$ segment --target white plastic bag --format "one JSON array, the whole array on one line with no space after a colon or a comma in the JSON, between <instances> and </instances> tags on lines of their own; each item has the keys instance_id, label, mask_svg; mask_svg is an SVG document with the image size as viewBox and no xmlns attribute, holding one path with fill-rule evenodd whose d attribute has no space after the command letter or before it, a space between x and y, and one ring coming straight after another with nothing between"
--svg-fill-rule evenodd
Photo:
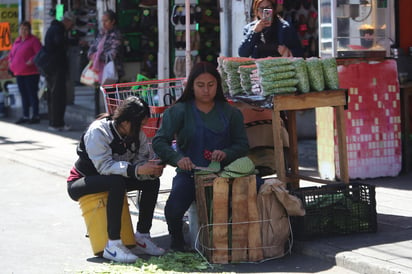
<instances>
[{"instance_id":1,"label":"white plastic bag","mask_svg":"<svg viewBox=\"0 0 412 274\"><path fill-rule=\"evenodd\" d=\"M81 76L80 81L82 84L92 86L97 82L98 82L98 75L92 68L92 61L90 61L87 66L83 69Z\"/></svg>"},{"instance_id":2,"label":"white plastic bag","mask_svg":"<svg viewBox=\"0 0 412 274\"><path fill-rule=\"evenodd\" d=\"M112 60L105 64L102 75L101 85L113 84L117 82L118 80L118 76L114 61L113 62Z\"/></svg>"}]
</instances>

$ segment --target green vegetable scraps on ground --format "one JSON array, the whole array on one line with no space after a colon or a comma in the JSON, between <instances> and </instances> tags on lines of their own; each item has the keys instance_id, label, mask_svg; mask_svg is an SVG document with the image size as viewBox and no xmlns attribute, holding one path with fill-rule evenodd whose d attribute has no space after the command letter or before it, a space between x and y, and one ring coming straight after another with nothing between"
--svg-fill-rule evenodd
<instances>
[{"instance_id":1,"label":"green vegetable scraps on ground","mask_svg":"<svg viewBox=\"0 0 412 274\"><path fill-rule=\"evenodd\" d=\"M90 270L76 272L80 274L86 274L97 273L102 274L111 273L109 274L117 273L121 274L128 273L152 273L161 274L184 273L206 273L208 269L211 270L211 265L197 253L170 252L165 254L164 256L156 257L150 257L150 259L146 260L139 258L135 264L105 263L104 263L97 268ZM216 270L215 265L213 265L214 270Z\"/></svg>"}]
</instances>

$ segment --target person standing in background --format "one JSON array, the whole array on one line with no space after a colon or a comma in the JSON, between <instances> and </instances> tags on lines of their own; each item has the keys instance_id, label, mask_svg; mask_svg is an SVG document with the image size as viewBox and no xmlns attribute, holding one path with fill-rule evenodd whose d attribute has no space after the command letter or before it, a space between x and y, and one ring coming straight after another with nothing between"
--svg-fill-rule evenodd
<instances>
[{"instance_id":1,"label":"person standing in background","mask_svg":"<svg viewBox=\"0 0 412 274\"><path fill-rule=\"evenodd\" d=\"M15 41L9 55L9 68L13 73L15 75L22 101L23 115L20 119L16 121L16 124L25 124L23 123L35 124L40 123L39 108L38 88L40 76L39 72L33 61L34 57L40 50L42 45L39 39L31 33L31 25L29 21L24 21L20 24L19 31L19 36ZM32 109L32 115L30 119L30 106Z\"/></svg>"},{"instance_id":2,"label":"person standing in background","mask_svg":"<svg viewBox=\"0 0 412 274\"><path fill-rule=\"evenodd\" d=\"M54 131L65 131L70 130L70 127L65 124L64 118L66 107L67 88L66 87L66 76L69 71L67 53L68 37L67 32L72 29L76 21L76 17L74 13L70 11L66 11L63 17L62 21L54 20L52 21L50 26L45 35L45 48L52 61L53 59L54 68L53 73L46 76L47 86L48 90L47 94L48 104L49 126L49 130Z\"/></svg>"},{"instance_id":3,"label":"person standing in background","mask_svg":"<svg viewBox=\"0 0 412 274\"><path fill-rule=\"evenodd\" d=\"M276 13L277 7L271 0L255 0L253 4L253 13L255 17L255 20L245 26L243 32L244 38L239 47L238 51L239 57L265 58L266 57L303 57L303 49L297 33L291 24L290 24ZM272 10L271 16L269 17L264 16L264 10L266 9Z\"/></svg>"},{"instance_id":4,"label":"person standing in background","mask_svg":"<svg viewBox=\"0 0 412 274\"><path fill-rule=\"evenodd\" d=\"M244 27L243 32L244 38L239 47L238 51L239 57L265 58L266 57L302 57L304 52L298 34L291 24L277 14L278 4L270 0L254 0L253 4L253 8L254 21L251 22ZM281 115L283 123L287 125L287 113L282 110ZM268 134L268 138L270 139L273 133L271 132L262 132L262 134ZM282 134L286 134L284 138L288 139L287 132L285 129Z\"/></svg>"},{"instance_id":5,"label":"person standing in background","mask_svg":"<svg viewBox=\"0 0 412 274\"><path fill-rule=\"evenodd\" d=\"M99 83L103 84L102 81L102 75L105 64L112 60L114 61L117 72L119 79L124 75L123 60L123 39L120 31L117 27L117 17L114 11L108 10L103 13L101 20L102 22L102 29L97 36L95 41L90 47L88 51L88 57L93 63L93 69L98 73L99 77Z\"/></svg>"}]
</instances>

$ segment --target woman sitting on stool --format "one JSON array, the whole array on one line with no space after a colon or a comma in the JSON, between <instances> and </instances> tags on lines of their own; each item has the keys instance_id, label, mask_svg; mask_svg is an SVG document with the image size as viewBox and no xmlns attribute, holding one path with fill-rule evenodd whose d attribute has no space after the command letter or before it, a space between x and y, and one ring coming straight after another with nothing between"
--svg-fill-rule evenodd
<instances>
[{"instance_id":1,"label":"woman sitting on stool","mask_svg":"<svg viewBox=\"0 0 412 274\"><path fill-rule=\"evenodd\" d=\"M71 171L68 180L68 193L73 200L77 201L84 195L102 192L108 192L107 209L107 230L109 239L103 253L104 258L118 262L127 263L134 263L138 258L136 254L162 255L165 251L154 244L151 239L149 233L152 225L152 221L160 184L159 178L162 174L164 166L149 162L150 152L148 141L146 136L140 128L146 123L150 113L147 103L137 97L132 96L126 99L115 111L113 118L107 115L93 122L82 137L77 148L77 153L79 157ZM122 208L126 191L141 190L141 197L139 207L139 217L135 234L136 246L129 250L122 242L120 235L121 225Z\"/></svg>"}]
</instances>

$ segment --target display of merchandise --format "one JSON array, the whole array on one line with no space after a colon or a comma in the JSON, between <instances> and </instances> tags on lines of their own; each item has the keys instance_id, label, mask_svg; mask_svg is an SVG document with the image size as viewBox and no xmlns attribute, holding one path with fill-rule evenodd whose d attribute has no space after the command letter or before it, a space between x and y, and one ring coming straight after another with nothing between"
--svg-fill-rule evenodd
<instances>
[{"instance_id":1,"label":"display of merchandise","mask_svg":"<svg viewBox=\"0 0 412 274\"><path fill-rule=\"evenodd\" d=\"M142 62L142 74L149 78L155 78L157 73L158 32L157 11L157 1L139 0L118 0L116 3L116 8L119 20L119 26L124 38L124 43L125 61L134 62Z\"/></svg>"},{"instance_id":2,"label":"display of merchandise","mask_svg":"<svg viewBox=\"0 0 412 274\"><path fill-rule=\"evenodd\" d=\"M298 33L300 39L304 50L304 55L303 57L307 58L309 57L318 56L319 49L318 48L318 19L317 0L284 0L283 5L279 7L281 14L286 20L292 24Z\"/></svg>"},{"instance_id":3,"label":"display of merchandise","mask_svg":"<svg viewBox=\"0 0 412 274\"><path fill-rule=\"evenodd\" d=\"M82 69L86 66L89 61L87 55L89 45L94 42L98 29L98 23L96 3L92 1L74 1L72 5L66 7L76 15L76 20L74 26L68 34L68 37L70 41L70 46L68 51L70 66L69 64L71 78L75 83L79 84L80 76ZM53 18L56 17L54 13Z\"/></svg>"},{"instance_id":4,"label":"display of merchandise","mask_svg":"<svg viewBox=\"0 0 412 274\"><path fill-rule=\"evenodd\" d=\"M75 39L79 40L80 44L84 45L87 44L91 44L94 40L96 36L98 29L98 22L96 16L97 12L95 3L94 6L87 1L85 3L81 2L80 1L81 5L77 5L73 8L73 12L74 12L76 16L76 20L75 25L69 34L71 39Z\"/></svg>"},{"instance_id":5,"label":"display of merchandise","mask_svg":"<svg viewBox=\"0 0 412 274\"><path fill-rule=\"evenodd\" d=\"M217 64L217 58L220 52L220 36L219 17L218 4L216 0L190 0L190 47L192 63L200 61L209 61ZM185 0L175 0L173 5L171 5L170 23L174 28L172 36L170 40L172 50L171 54L172 58L172 64L175 77L182 77L186 76L186 16Z\"/></svg>"}]
</instances>

